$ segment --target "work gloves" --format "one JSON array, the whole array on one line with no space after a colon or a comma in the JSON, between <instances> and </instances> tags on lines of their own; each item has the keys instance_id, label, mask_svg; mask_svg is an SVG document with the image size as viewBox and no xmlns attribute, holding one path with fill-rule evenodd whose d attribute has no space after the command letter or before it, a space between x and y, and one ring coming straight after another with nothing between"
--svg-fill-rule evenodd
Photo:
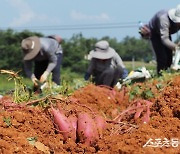
<instances>
[{"instance_id":1,"label":"work gloves","mask_svg":"<svg viewBox=\"0 0 180 154\"><path fill-rule=\"evenodd\" d=\"M180 42L179 42L176 47L175 49L173 61L171 67L173 70L180 70L180 64L179 66L180 56Z\"/></svg>"},{"instance_id":2,"label":"work gloves","mask_svg":"<svg viewBox=\"0 0 180 154\"><path fill-rule=\"evenodd\" d=\"M31 79L34 84L34 86L38 86L38 79L33 75L31 78Z\"/></svg>"},{"instance_id":3,"label":"work gloves","mask_svg":"<svg viewBox=\"0 0 180 154\"><path fill-rule=\"evenodd\" d=\"M46 71L41 75L40 80L40 82L43 83L46 81L49 74L50 73Z\"/></svg>"},{"instance_id":4,"label":"work gloves","mask_svg":"<svg viewBox=\"0 0 180 154\"><path fill-rule=\"evenodd\" d=\"M122 80L123 79L125 79L128 75L128 70L125 68L123 68Z\"/></svg>"},{"instance_id":5,"label":"work gloves","mask_svg":"<svg viewBox=\"0 0 180 154\"><path fill-rule=\"evenodd\" d=\"M34 84L34 86L38 86L39 82L42 83L44 83L46 81L49 74L50 73L46 71L41 75L40 80L37 79L34 74L32 75L31 79Z\"/></svg>"},{"instance_id":6,"label":"work gloves","mask_svg":"<svg viewBox=\"0 0 180 154\"><path fill-rule=\"evenodd\" d=\"M90 77L90 75L87 71L84 76L84 79L87 81Z\"/></svg>"}]
</instances>

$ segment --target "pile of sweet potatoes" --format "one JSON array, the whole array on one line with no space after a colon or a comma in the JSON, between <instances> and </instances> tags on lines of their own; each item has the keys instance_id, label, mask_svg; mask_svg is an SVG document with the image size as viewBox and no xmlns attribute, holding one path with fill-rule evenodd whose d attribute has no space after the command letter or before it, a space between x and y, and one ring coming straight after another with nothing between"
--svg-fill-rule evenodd
<instances>
[{"instance_id":1,"label":"pile of sweet potatoes","mask_svg":"<svg viewBox=\"0 0 180 154\"><path fill-rule=\"evenodd\" d=\"M64 141L67 141L68 138L70 138L76 142L85 143L83 144L90 145L95 144L97 140L102 137L103 130L104 130L106 126L106 122L104 118L101 116L97 115L93 117L92 116L91 114L85 112L81 112L76 115L71 115L68 117L66 117L62 110L57 109L52 107L51 109L54 121L60 133L62 133L63 137L64 137Z\"/></svg>"}]
</instances>

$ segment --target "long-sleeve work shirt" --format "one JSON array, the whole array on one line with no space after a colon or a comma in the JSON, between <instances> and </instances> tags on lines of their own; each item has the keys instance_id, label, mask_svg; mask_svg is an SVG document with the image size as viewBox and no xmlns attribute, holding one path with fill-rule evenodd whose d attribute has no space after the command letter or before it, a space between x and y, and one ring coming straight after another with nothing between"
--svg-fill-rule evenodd
<instances>
[{"instance_id":1,"label":"long-sleeve work shirt","mask_svg":"<svg viewBox=\"0 0 180 154\"><path fill-rule=\"evenodd\" d=\"M106 69L110 67L114 68L119 67L122 69L126 68L125 67L121 58L116 51L114 55L112 58L104 60L100 60L95 58L92 58L89 66L87 70L87 73L92 74L93 74L94 71L102 72Z\"/></svg>"},{"instance_id":2,"label":"long-sleeve work shirt","mask_svg":"<svg viewBox=\"0 0 180 154\"><path fill-rule=\"evenodd\" d=\"M56 54L61 53L63 52L61 46L56 40L49 38L41 37L40 40L41 48L37 56L36 56L31 60L24 61L24 68L26 73L29 78L32 78L34 75L33 71L32 73L33 62L36 61L41 61L48 60L48 65L46 71L50 73L55 67L57 63L57 58Z\"/></svg>"},{"instance_id":3,"label":"long-sleeve work shirt","mask_svg":"<svg viewBox=\"0 0 180 154\"><path fill-rule=\"evenodd\" d=\"M166 10L162 10L158 12L152 17L152 18L149 23L149 27L151 31L152 36L152 40L154 35L155 38L157 35L160 36L161 39L163 44L172 50L174 50L176 45L170 40L171 34L173 34L180 30L180 27L172 21L170 19L168 15L168 11Z\"/></svg>"}]
</instances>

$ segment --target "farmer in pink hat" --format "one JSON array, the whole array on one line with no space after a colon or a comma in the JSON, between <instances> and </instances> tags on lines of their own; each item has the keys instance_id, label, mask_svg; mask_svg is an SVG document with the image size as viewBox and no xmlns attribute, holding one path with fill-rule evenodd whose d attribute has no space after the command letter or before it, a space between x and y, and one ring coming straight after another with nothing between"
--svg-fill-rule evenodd
<instances>
[{"instance_id":1,"label":"farmer in pink hat","mask_svg":"<svg viewBox=\"0 0 180 154\"><path fill-rule=\"evenodd\" d=\"M95 44L95 49L91 51L90 50L89 56L91 60L85 76L84 77L87 81L92 74L93 79L93 83L94 81L96 85L106 85L112 87L114 87L120 78L125 78L128 74L128 72L121 58L118 54L114 49L110 47L108 42L104 40L101 40Z\"/></svg>"},{"instance_id":2,"label":"farmer in pink hat","mask_svg":"<svg viewBox=\"0 0 180 154\"><path fill-rule=\"evenodd\" d=\"M158 12L153 16L148 25L148 27L147 27L142 27L141 31L142 35L143 35L143 32L145 36L149 35L152 45L154 51L156 55L157 67L157 73L160 75L161 70L166 70L170 67L172 63L173 51L176 51L178 47L179 49L180 43L174 43L171 38L171 34L173 34L179 31L180 29L180 5L176 6L178 7L168 10L162 10ZM150 29L148 30L147 28L148 28ZM173 68L176 69L178 68ZM150 34L149 32L150 30Z\"/></svg>"},{"instance_id":3,"label":"farmer in pink hat","mask_svg":"<svg viewBox=\"0 0 180 154\"><path fill-rule=\"evenodd\" d=\"M62 55L63 53L62 48L60 44L62 40L60 36L56 35L52 35L54 36L44 37L39 37L35 36L29 37L23 40L22 39L21 45L22 51L23 49L24 56L23 61L24 59L24 68L27 75L33 81L35 88L38 84L38 80L42 83L44 83L47 79L48 75L52 72L52 79L55 84L60 85L60 68L62 60ZM33 66L34 64L34 68L33 70Z\"/></svg>"}]
</instances>

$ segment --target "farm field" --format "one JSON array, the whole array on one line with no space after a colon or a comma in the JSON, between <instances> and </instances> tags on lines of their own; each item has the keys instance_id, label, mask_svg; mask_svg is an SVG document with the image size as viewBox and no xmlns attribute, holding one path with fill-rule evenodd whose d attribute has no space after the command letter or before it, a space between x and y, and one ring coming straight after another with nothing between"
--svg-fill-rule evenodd
<instances>
[{"instance_id":1,"label":"farm field","mask_svg":"<svg viewBox=\"0 0 180 154\"><path fill-rule=\"evenodd\" d=\"M155 70L156 68L156 64L152 62L151 63L147 63L142 61L124 61L124 63L126 67L129 71L136 69L140 67L146 67L146 69L151 70Z\"/></svg>"},{"instance_id":2,"label":"farm field","mask_svg":"<svg viewBox=\"0 0 180 154\"><path fill-rule=\"evenodd\" d=\"M143 66L147 68L149 70L155 70L155 64L152 64L139 61L131 62L133 61L125 61L124 63L126 67L129 71L136 69ZM6 92L11 91L14 87L14 82L13 80L9 80L8 82L8 76L0 74L0 84L1 82L0 90L0 94L2 94ZM65 80L65 82L68 80L72 80L70 81L71 83L73 78L80 78L78 74L78 76L74 73L75 74L71 73L73 72L67 71L66 70L62 72L62 76L61 74L63 80ZM27 86L32 87L32 83L30 79L26 78L23 78L23 84L24 82ZM84 75L81 75L81 79L83 76ZM70 74L72 75L69 75Z\"/></svg>"},{"instance_id":3,"label":"farm field","mask_svg":"<svg viewBox=\"0 0 180 154\"><path fill-rule=\"evenodd\" d=\"M178 154L180 151L180 147L179 143L180 139L180 73L170 74L166 73L162 77L150 79L146 81L123 86L121 90L114 89L104 86L96 86L91 83L85 85L79 88L69 95L64 95L66 91L40 97L37 93L37 99L19 103L14 102L12 95L6 95L0 99L0 153L4 154L11 153L40 153L52 153L56 154L67 153L100 153L105 154L116 153L141 154L139 153L160 154ZM54 112L56 110L61 112L69 121L70 117L75 117L75 127L72 128L76 132L67 136L67 131L69 127L65 130L59 126L56 120ZM80 127L87 114L91 118L91 122L86 121L89 125L88 136L86 136L86 131L81 129ZM95 121L96 117L100 117L104 120L98 123L96 120ZM100 126L97 124L104 124Z\"/></svg>"}]
</instances>

